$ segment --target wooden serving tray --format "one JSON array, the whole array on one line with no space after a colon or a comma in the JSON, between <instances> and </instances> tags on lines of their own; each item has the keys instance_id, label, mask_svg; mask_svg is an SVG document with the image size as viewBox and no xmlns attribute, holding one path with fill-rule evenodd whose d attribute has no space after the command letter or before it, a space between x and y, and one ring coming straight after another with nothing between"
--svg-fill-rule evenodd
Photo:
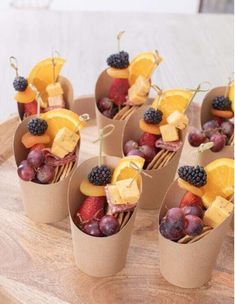
<instances>
[{"instance_id":1,"label":"wooden serving tray","mask_svg":"<svg viewBox=\"0 0 235 304\"><path fill-rule=\"evenodd\" d=\"M19 122L18 117L13 117L0 125L0 275L0 304L28 303L33 304L45 303L68 304L103 304L110 303L114 304L143 303L150 304L154 303L195 304L202 303L207 304L231 304L233 300L233 232L231 227L226 237L210 282L206 285L199 289L182 289L169 284L161 275L159 269L159 254L157 228L157 221L158 211L138 210L125 269L113 277L101 278L92 278L79 271L75 265L70 231L69 218L52 225L36 224L25 216L20 195L15 164L12 155L12 140L14 132ZM95 120L91 120L88 125L82 132L80 162L97 154L98 146L91 143L97 136L97 129ZM185 164L193 163L195 158L186 142L180 163ZM189 115L193 113L194 122L199 113L199 107L192 105Z\"/></svg>"}]
</instances>

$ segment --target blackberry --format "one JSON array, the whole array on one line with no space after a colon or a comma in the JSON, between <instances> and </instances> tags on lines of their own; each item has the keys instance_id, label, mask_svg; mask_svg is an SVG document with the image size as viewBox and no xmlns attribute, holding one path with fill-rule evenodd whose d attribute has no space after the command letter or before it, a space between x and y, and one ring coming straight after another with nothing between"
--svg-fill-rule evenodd
<instances>
[{"instance_id":1,"label":"blackberry","mask_svg":"<svg viewBox=\"0 0 235 304\"><path fill-rule=\"evenodd\" d=\"M41 135L45 133L48 127L48 125L46 121L42 119L38 118L33 118L29 121L28 126L28 128L29 132L33 135L37 135L37 136Z\"/></svg>"},{"instance_id":2,"label":"blackberry","mask_svg":"<svg viewBox=\"0 0 235 304\"><path fill-rule=\"evenodd\" d=\"M146 112L145 110L144 117L144 121L149 124L159 124L161 122L163 114L160 110L156 110L152 108L149 108Z\"/></svg>"},{"instance_id":3,"label":"blackberry","mask_svg":"<svg viewBox=\"0 0 235 304\"><path fill-rule=\"evenodd\" d=\"M15 90L18 91L22 92L25 91L28 85L28 83L27 79L23 78L25 77L19 76L15 78L13 84Z\"/></svg>"},{"instance_id":4,"label":"blackberry","mask_svg":"<svg viewBox=\"0 0 235 304\"><path fill-rule=\"evenodd\" d=\"M121 51L121 52L114 54L110 55L107 59L107 63L110 67L120 69L127 68L129 65L129 54L127 52Z\"/></svg>"},{"instance_id":5,"label":"blackberry","mask_svg":"<svg viewBox=\"0 0 235 304\"><path fill-rule=\"evenodd\" d=\"M198 165L196 167L192 166L183 166L178 169L178 173L179 177L191 184L197 187L201 187L204 186L207 182L207 174L203 167Z\"/></svg>"},{"instance_id":6,"label":"blackberry","mask_svg":"<svg viewBox=\"0 0 235 304\"><path fill-rule=\"evenodd\" d=\"M226 98L223 96L217 96L219 97L215 97L212 102L212 107L217 110L223 110L221 111L229 110L231 105L231 103L228 98Z\"/></svg>"},{"instance_id":7,"label":"blackberry","mask_svg":"<svg viewBox=\"0 0 235 304\"><path fill-rule=\"evenodd\" d=\"M111 182L112 173L111 172L110 168L104 165L100 165L102 166L97 166L93 168L92 169L88 176L88 178L89 182L95 185L102 186L106 185Z\"/></svg>"}]
</instances>

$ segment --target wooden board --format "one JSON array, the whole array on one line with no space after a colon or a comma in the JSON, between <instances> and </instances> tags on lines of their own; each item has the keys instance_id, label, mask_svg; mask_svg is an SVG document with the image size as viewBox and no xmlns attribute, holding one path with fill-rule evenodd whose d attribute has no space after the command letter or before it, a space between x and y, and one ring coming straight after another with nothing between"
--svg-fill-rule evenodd
<instances>
[{"instance_id":1,"label":"wooden board","mask_svg":"<svg viewBox=\"0 0 235 304\"><path fill-rule=\"evenodd\" d=\"M5 151L2 147L5 138L0 136L0 157L5 160L0 167L0 300L0 304L102 304L106 303L119 304L153 304L158 303L191 304L231 304L233 300L233 233L231 229L227 235L211 280L207 285L199 289L189 290L174 287L164 280L159 271L159 257L157 227L157 211L138 211L125 269L114 277L104 278L92 278L79 271L74 262L69 222L68 218L56 224L50 225L43 225L35 224L24 215L16 173L16 168L12 157L6 160ZM92 156L97 152L97 146L91 143L97 136L97 129L95 125L95 121L91 121L88 127L82 131L81 155L80 161ZM190 148L187 144L184 149L181 164L193 161ZM12 119L7 125L8 137L12 138L12 135L17 124L17 119ZM198 117L198 108L193 106L190 114L194 113L193 118ZM4 127L4 123L0 128L0 132ZM8 143L7 151L11 147Z\"/></svg>"}]
</instances>

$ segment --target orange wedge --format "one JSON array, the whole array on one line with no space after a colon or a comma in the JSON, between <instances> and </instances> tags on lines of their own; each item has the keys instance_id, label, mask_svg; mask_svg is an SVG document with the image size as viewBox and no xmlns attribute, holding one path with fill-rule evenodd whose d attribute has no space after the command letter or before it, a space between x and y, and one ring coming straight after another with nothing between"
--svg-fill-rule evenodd
<instances>
[{"instance_id":1,"label":"orange wedge","mask_svg":"<svg viewBox=\"0 0 235 304\"><path fill-rule=\"evenodd\" d=\"M233 81L229 88L229 90L228 97L231 102L231 106L233 111L234 111L234 81Z\"/></svg>"},{"instance_id":2,"label":"orange wedge","mask_svg":"<svg viewBox=\"0 0 235 304\"><path fill-rule=\"evenodd\" d=\"M140 187L141 177L137 175L137 171L134 169L130 167L130 163L132 162L137 166L140 168L143 168L145 160L141 157L137 156L129 156L122 158L115 169L113 173L112 181L113 185L116 181L127 179L131 179L136 177L137 176L137 178L136 180L139 187Z\"/></svg>"},{"instance_id":3,"label":"orange wedge","mask_svg":"<svg viewBox=\"0 0 235 304\"><path fill-rule=\"evenodd\" d=\"M47 121L48 125L48 128L46 132L50 137L53 140L55 136L59 129L66 127L72 131L77 132L85 126L86 124L80 117L79 115L69 110L65 109L55 109L42 114L41 113L41 118Z\"/></svg>"},{"instance_id":4,"label":"orange wedge","mask_svg":"<svg viewBox=\"0 0 235 304\"><path fill-rule=\"evenodd\" d=\"M135 82L137 78L141 75L148 79L150 79L155 69L159 64L162 60L162 59L156 51L151 51L153 52L143 52L136 56L131 62L128 69L129 69L129 78L128 78L130 86L132 86Z\"/></svg>"},{"instance_id":5,"label":"orange wedge","mask_svg":"<svg viewBox=\"0 0 235 304\"><path fill-rule=\"evenodd\" d=\"M43 102L42 106L45 107L47 106L47 98L48 98L46 90L47 85L53 83L53 71L52 58L46 58L35 65L31 71L28 77L28 82L31 83L36 86L36 87L39 91L41 95ZM63 58L59 57L55 57L54 59L55 65L55 79L56 81L58 77L63 66L65 61Z\"/></svg>"},{"instance_id":6,"label":"orange wedge","mask_svg":"<svg viewBox=\"0 0 235 304\"><path fill-rule=\"evenodd\" d=\"M208 208L214 200L216 196L221 196L225 198L229 197L233 194L234 188L234 160L227 158L222 158L214 161L209 164L204 168L207 173L207 184L203 187L205 192L203 196L202 195L202 200L206 208Z\"/></svg>"}]
</instances>

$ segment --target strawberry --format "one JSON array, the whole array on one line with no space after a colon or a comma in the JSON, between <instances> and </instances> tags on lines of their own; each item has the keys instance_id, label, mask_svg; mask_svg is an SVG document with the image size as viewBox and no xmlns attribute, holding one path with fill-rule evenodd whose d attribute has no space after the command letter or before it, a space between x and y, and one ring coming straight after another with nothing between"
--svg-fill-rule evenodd
<instances>
[{"instance_id":1,"label":"strawberry","mask_svg":"<svg viewBox=\"0 0 235 304\"><path fill-rule=\"evenodd\" d=\"M25 117L27 117L31 115L37 114L37 103L35 99L34 101L33 101L29 103L25 103L24 106L24 111Z\"/></svg>"},{"instance_id":2,"label":"strawberry","mask_svg":"<svg viewBox=\"0 0 235 304\"><path fill-rule=\"evenodd\" d=\"M188 192L185 193L180 202L179 207L180 208L182 208L186 206L191 206L195 205L201 207L203 210L204 208L204 206L202 202L201 198L192 193L188 191Z\"/></svg>"},{"instance_id":3,"label":"strawberry","mask_svg":"<svg viewBox=\"0 0 235 304\"><path fill-rule=\"evenodd\" d=\"M152 134L145 132L144 132L140 138L138 144L140 145L138 146L146 145L151 146L149 147L155 148L155 143L157 139L157 135Z\"/></svg>"},{"instance_id":4,"label":"strawberry","mask_svg":"<svg viewBox=\"0 0 235 304\"><path fill-rule=\"evenodd\" d=\"M128 79L125 79L113 78L112 81L110 89L109 88L108 98L112 100L116 105L120 105L126 102L126 96L128 95L128 91L129 87Z\"/></svg>"},{"instance_id":5,"label":"strawberry","mask_svg":"<svg viewBox=\"0 0 235 304\"><path fill-rule=\"evenodd\" d=\"M86 198L79 209L76 215L80 220L80 221L83 225L84 222L89 222L94 219L101 219L104 215L104 208L106 201L106 197L104 196L100 197L90 196Z\"/></svg>"}]
</instances>

